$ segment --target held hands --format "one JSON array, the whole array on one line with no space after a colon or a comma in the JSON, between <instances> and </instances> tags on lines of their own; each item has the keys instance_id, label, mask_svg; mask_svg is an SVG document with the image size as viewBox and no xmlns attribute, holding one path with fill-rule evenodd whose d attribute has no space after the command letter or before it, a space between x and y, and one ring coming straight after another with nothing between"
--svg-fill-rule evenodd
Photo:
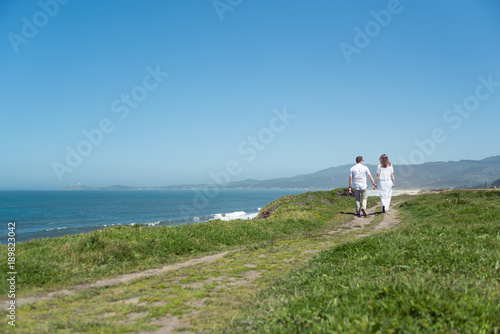
<instances>
[{"instance_id":1,"label":"held hands","mask_svg":"<svg viewBox=\"0 0 500 334\"><path fill-rule=\"evenodd\" d=\"M375 183L373 186L373 190L376 190L377 186Z\"/></svg>"}]
</instances>

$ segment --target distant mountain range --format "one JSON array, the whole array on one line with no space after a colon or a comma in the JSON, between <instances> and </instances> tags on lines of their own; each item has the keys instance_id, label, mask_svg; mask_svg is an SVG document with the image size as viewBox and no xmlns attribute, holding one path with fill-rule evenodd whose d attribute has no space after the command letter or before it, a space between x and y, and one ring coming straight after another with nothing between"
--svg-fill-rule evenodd
<instances>
[{"instance_id":1,"label":"distant mountain range","mask_svg":"<svg viewBox=\"0 0 500 334\"><path fill-rule=\"evenodd\" d=\"M477 161L473 160L467 160L443 162L433 162L416 165L394 165L396 188L403 189L426 189L449 188L474 188L488 186L500 178L500 156L494 156ZM261 181L250 179L220 185L225 189L327 189L347 187L349 178L349 170L354 164L325 169L314 173L285 178L270 179ZM189 185L176 185L153 188L146 187L142 188L121 186L114 186L98 188L92 188L81 185L62 188L65 190L168 190L203 189L209 186L205 184ZM367 164L375 180L377 166Z\"/></svg>"}]
</instances>

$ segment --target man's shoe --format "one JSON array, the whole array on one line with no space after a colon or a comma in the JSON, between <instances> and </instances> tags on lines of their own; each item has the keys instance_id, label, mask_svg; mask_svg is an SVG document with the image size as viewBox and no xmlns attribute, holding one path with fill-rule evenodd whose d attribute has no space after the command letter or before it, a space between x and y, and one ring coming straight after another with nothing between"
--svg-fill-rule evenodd
<instances>
[{"instance_id":1,"label":"man's shoe","mask_svg":"<svg viewBox=\"0 0 500 334\"><path fill-rule=\"evenodd\" d=\"M366 211L363 209L361 210L364 217L367 217Z\"/></svg>"},{"instance_id":2,"label":"man's shoe","mask_svg":"<svg viewBox=\"0 0 500 334\"><path fill-rule=\"evenodd\" d=\"M382 206L382 213L385 213L385 206Z\"/></svg>"}]
</instances>

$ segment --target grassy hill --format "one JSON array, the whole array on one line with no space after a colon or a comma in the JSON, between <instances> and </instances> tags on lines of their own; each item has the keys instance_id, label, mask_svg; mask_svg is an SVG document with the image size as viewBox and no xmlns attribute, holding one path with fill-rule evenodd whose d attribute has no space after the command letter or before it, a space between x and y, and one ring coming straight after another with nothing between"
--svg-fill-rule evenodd
<instances>
[{"instance_id":1,"label":"grassy hill","mask_svg":"<svg viewBox=\"0 0 500 334\"><path fill-rule=\"evenodd\" d=\"M262 211L272 213L268 218L226 222L222 221L171 227L121 226L84 234L21 243L16 246L17 281L20 297L91 282L97 279L145 269L225 250L234 250L231 255L211 264L202 264L109 287L89 288L73 295L63 296L17 307L17 327L13 328L5 321L0 323L0 333L101 333L154 331L163 325L157 319L177 319L189 332L222 333L499 333L500 326L500 191L451 191L399 198L400 223L392 230L375 232L372 226L342 234L329 234L352 220L353 199L336 190L288 196L268 204ZM384 216L378 210L373 220L374 225ZM0 253L7 258L8 248L2 244ZM4 292L9 290L4 278L0 283ZM374 206L376 199L371 197L368 206ZM7 312L4 308L0 313L6 318Z\"/></svg>"}]
</instances>

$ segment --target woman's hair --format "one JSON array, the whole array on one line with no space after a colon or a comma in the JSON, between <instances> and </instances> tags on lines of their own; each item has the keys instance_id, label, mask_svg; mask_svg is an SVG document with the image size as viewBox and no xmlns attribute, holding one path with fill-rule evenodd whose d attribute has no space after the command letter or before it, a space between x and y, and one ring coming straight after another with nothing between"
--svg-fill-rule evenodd
<instances>
[{"instance_id":1,"label":"woman's hair","mask_svg":"<svg viewBox=\"0 0 500 334\"><path fill-rule=\"evenodd\" d=\"M391 166L391 164L389 160L387 155L386 154L382 154L384 155L381 155L380 159L381 167L387 168L385 167Z\"/></svg>"}]
</instances>

